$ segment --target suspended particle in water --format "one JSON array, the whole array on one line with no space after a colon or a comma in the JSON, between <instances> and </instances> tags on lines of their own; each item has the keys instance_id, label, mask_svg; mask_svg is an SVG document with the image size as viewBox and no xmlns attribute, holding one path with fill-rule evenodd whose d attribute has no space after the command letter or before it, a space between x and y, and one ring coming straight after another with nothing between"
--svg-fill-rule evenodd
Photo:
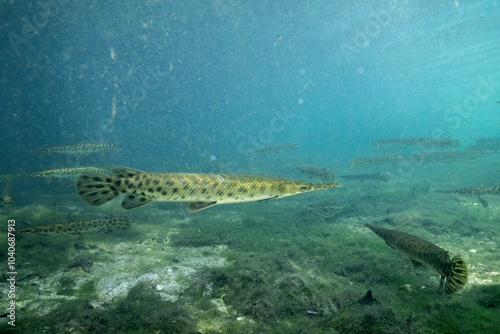
<instances>
[{"instance_id":1,"label":"suspended particle in water","mask_svg":"<svg viewBox=\"0 0 500 334\"><path fill-rule=\"evenodd\" d=\"M214 155L211 155L210 158L211 161L214 161L218 158Z\"/></svg>"},{"instance_id":2,"label":"suspended particle in water","mask_svg":"<svg viewBox=\"0 0 500 334\"><path fill-rule=\"evenodd\" d=\"M302 105L304 103L304 99L303 98L299 98L298 100L298 104Z\"/></svg>"},{"instance_id":3,"label":"suspended particle in water","mask_svg":"<svg viewBox=\"0 0 500 334\"><path fill-rule=\"evenodd\" d=\"M299 74L301 75L303 75L307 72L303 69L300 69Z\"/></svg>"}]
</instances>

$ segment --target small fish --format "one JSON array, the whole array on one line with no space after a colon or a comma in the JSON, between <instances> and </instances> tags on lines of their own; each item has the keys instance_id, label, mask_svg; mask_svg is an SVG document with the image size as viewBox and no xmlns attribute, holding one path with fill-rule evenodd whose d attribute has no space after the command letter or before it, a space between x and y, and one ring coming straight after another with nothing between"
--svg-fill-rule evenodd
<instances>
[{"instance_id":1,"label":"small fish","mask_svg":"<svg viewBox=\"0 0 500 334\"><path fill-rule=\"evenodd\" d=\"M414 264L424 264L434 269L441 275L440 287L446 294L453 294L463 288L467 282L468 278L468 273L466 264L463 258L456 256L451 259L448 252L434 244L422 239L407 233L399 231L380 228L375 227L369 224L364 224L385 241L391 247L403 253L409 257Z\"/></svg>"},{"instance_id":2,"label":"small fish","mask_svg":"<svg viewBox=\"0 0 500 334\"><path fill-rule=\"evenodd\" d=\"M318 167L309 165L303 165L305 166L300 166L296 167L301 173L307 176L311 179L312 178L316 178L320 179L323 183L333 182L335 178L335 177L332 171L330 171L325 168Z\"/></svg>"},{"instance_id":3,"label":"small fish","mask_svg":"<svg viewBox=\"0 0 500 334\"><path fill-rule=\"evenodd\" d=\"M125 229L130 227L131 222L127 216L121 216L117 217L109 216L105 217L87 220L69 221L63 221L51 224L47 224L34 226L23 228L18 232L23 233L53 234L75 234L84 232L99 231L109 232L115 229Z\"/></svg>"},{"instance_id":4,"label":"small fish","mask_svg":"<svg viewBox=\"0 0 500 334\"><path fill-rule=\"evenodd\" d=\"M434 192L439 193L452 193L469 196L492 195L500 195L500 184L496 184L498 185L480 186L464 188L453 190L437 190Z\"/></svg>"},{"instance_id":5,"label":"small fish","mask_svg":"<svg viewBox=\"0 0 500 334\"><path fill-rule=\"evenodd\" d=\"M291 142L292 143L288 143L279 145L273 145L264 147L253 151L255 153L264 155L268 153L277 153L285 151L297 150L299 147L297 143Z\"/></svg>"},{"instance_id":6,"label":"small fish","mask_svg":"<svg viewBox=\"0 0 500 334\"><path fill-rule=\"evenodd\" d=\"M272 177L248 175L178 173L148 173L125 167L118 167L113 170L113 175L90 171L85 171L78 177L76 189L81 199L90 205L99 206L123 193L127 194L122 203L123 208L130 209L142 206L152 201L169 202L189 202L188 211L193 212L208 208L217 204L249 202L260 201L285 197L316 190L336 188L341 185L337 183L318 184Z\"/></svg>"},{"instance_id":7,"label":"small fish","mask_svg":"<svg viewBox=\"0 0 500 334\"><path fill-rule=\"evenodd\" d=\"M13 207L15 205L15 201L14 194L8 194L0 197L0 208L5 209Z\"/></svg>"},{"instance_id":8,"label":"small fish","mask_svg":"<svg viewBox=\"0 0 500 334\"><path fill-rule=\"evenodd\" d=\"M89 154L99 152L104 152L106 151L120 149L121 145L117 144L99 143L88 143L86 144L81 144L58 146L38 149L35 151L39 153L60 154Z\"/></svg>"},{"instance_id":9,"label":"small fish","mask_svg":"<svg viewBox=\"0 0 500 334\"><path fill-rule=\"evenodd\" d=\"M389 144L393 145L397 144L414 146L427 147L436 147L451 148L455 148L459 146L459 140L451 140L451 137L439 138L417 137L415 138L392 138L378 139L372 140L372 145L377 146L385 145Z\"/></svg>"},{"instance_id":10,"label":"small fish","mask_svg":"<svg viewBox=\"0 0 500 334\"><path fill-rule=\"evenodd\" d=\"M89 166L87 167L64 168L51 170L41 171L29 174L23 176L33 177L56 178L65 178L76 179L84 171L92 171L104 173L108 173L110 169L109 168L105 168Z\"/></svg>"},{"instance_id":11,"label":"small fish","mask_svg":"<svg viewBox=\"0 0 500 334\"><path fill-rule=\"evenodd\" d=\"M367 180L376 181L380 181L385 182L389 181L391 177L389 175L378 172L379 173L363 174L351 174L339 176L339 178L344 178L350 180L358 180L362 182L366 181Z\"/></svg>"}]
</instances>

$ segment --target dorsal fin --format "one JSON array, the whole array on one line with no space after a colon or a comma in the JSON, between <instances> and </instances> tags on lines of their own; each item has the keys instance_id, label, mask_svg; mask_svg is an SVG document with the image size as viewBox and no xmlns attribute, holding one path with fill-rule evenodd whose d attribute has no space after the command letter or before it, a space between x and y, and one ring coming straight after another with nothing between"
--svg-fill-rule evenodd
<instances>
[{"instance_id":1,"label":"dorsal fin","mask_svg":"<svg viewBox=\"0 0 500 334\"><path fill-rule=\"evenodd\" d=\"M120 166L120 167L113 168L112 173L113 171L113 175L114 175L121 178L129 178L139 174L145 173L142 171L138 170L127 167Z\"/></svg>"}]
</instances>

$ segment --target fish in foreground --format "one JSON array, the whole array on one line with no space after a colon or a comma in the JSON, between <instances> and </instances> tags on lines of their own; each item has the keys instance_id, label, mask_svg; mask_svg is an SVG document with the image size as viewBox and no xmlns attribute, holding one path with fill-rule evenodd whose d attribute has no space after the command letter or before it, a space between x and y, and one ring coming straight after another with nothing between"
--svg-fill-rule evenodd
<instances>
[{"instance_id":1,"label":"fish in foreground","mask_svg":"<svg viewBox=\"0 0 500 334\"><path fill-rule=\"evenodd\" d=\"M97 152L104 152L106 151L120 149L121 145L116 144L102 143L87 143L85 144L81 144L58 146L38 149L35 151L39 153L62 154L89 154Z\"/></svg>"},{"instance_id":2,"label":"fish in foreground","mask_svg":"<svg viewBox=\"0 0 500 334\"><path fill-rule=\"evenodd\" d=\"M93 219L73 221L65 221L49 224L27 227L20 230L20 233L56 234L75 234L84 232L99 231L109 232L115 229L125 229L130 227L130 219L126 216L120 216L118 217L112 216Z\"/></svg>"},{"instance_id":3,"label":"fish in foreground","mask_svg":"<svg viewBox=\"0 0 500 334\"><path fill-rule=\"evenodd\" d=\"M451 259L448 252L434 244L412 235L401 231L378 228L369 224L364 224L385 241L391 247L403 253L409 257L414 264L424 264L436 270L441 276L440 287L445 293L450 294L455 293L464 287L467 282L468 274L466 264L463 258L456 256Z\"/></svg>"},{"instance_id":4,"label":"fish in foreground","mask_svg":"<svg viewBox=\"0 0 500 334\"><path fill-rule=\"evenodd\" d=\"M169 202L189 202L188 211L193 212L208 208L217 204L235 203L260 201L285 197L317 190L336 188L341 185L337 183L329 183L319 184L273 177L246 175L215 174L179 173L148 173L126 167L113 168L113 175L92 171L85 171L78 177L76 189L81 199L90 205L97 206L101 205L123 193L127 194L122 203L122 208L129 209L139 207L152 201Z\"/></svg>"},{"instance_id":5,"label":"fish in foreground","mask_svg":"<svg viewBox=\"0 0 500 334\"><path fill-rule=\"evenodd\" d=\"M25 176L32 177L58 178L69 178L76 179L84 171L90 170L97 172L105 173L109 172L109 168L105 168L90 166L86 167L63 168L36 172L30 174L26 174Z\"/></svg>"}]
</instances>

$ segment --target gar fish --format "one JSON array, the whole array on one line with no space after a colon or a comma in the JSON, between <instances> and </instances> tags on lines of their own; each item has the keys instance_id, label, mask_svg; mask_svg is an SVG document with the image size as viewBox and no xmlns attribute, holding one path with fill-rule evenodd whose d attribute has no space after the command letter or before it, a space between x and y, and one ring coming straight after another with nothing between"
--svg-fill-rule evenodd
<instances>
[{"instance_id":1,"label":"gar fish","mask_svg":"<svg viewBox=\"0 0 500 334\"><path fill-rule=\"evenodd\" d=\"M454 193L462 195L470 196L491 195L500 195L500 184L496 184L498 185L480 186L464 188L453 190L437 190L434 192L439 193Z\"/></svg>"},{"instance_id":2,"label":"gar fish","mask_svg":"<svg viewBox=\"0 0 500 334\"><path fill-rule=\"evenodd\" d=\"M103 152L118 149L122 146L118 144L100 143L87 143L85 144L80 144L60 146L37 149L36 152L40 153L61 154L89 154L97 152Z\"/></svg>"},{"instance_id":3,"label":"gar fish","mask_svg":"<svg viewBox=\"0 0 500 334\"><path fill-rule=\"evenodd\" d=\"M394 138L378 139L372 140L372 145L377 146L389 144L395 145L394 144L410 145L424 147L433 147L454 148L459 146L459 140L453 140L449 137L441 138L435 138L417 137L415 138Z\"/></svg>"},{"instance_id":4,"label":"gar fish","mask_svg":"<svg viewBox=\"0 0 500 334\"><path fill-rule=\"evenodd\" d=\"M296 150L299 148L298 144L291 142L292 143L287 143L279 145L276 145L266 146L262 148L254 150L253 152L256 153L266 155L264 154L271 153L278 153L283 151L287 151Z\"/></svg>"},{"instance_id":5,"label":"gar fish","mask_svg":"<svg viewBox=\"0 0 500 334\"><path fill-rule=\"evenodd\" d=\"M350 174L339 176L339 178L344 178L350 180L358 180L362 182L367 180L378 181L386 182L390 180L391 177L389 175L378 172L379 173L363 174Z\"/></svg>"},{"instance_id":6,"label":"gar fish","mask_svg":"<svg viewBox=\"0 0 500 334\"><path fill-rule=\"evenodd\" d=\"M391 247L403 253L409 257L414 264L424 264L434 269L441 275L440 287L445 293L450 294L456 293L467 283L468 273L465 261L460 256L456 256L451 259L448 252L434 244L413 235L401 231L378 228L369 224L364 224L380 237Z\"/></svg>"},{"instance_id":7,"label":"gar fish","mask_svg":"<svg viewBox=\"0 0 500 334\"><path fill-rule=\"evenodd\" d=\"M130 227L131 222L127 216L121 216L117 217L113 216L105 217L87 220L69 221L63 221L55 223L22 228L19 233L60 234L62 233L69 234L96 231L103 231L108 232L114 229L125 229Z\"/></svg>"},{"instance_id":8,"label":"gar fish","mask_svg":"<svg viewBox=\"0 0 500 334\"><path fill-rule=\"evenodd\" d=\"M24 176L33 177L58 178L70 178L75 179L84 171L92 171L104 173L108 173L110 169L109 168L105 168L90 166L86 167L65 168L50 170L35 172L36 173L27 174Z\"/></svg>"},{"instance_id":9,"label":"gar fish","mask_svg":"<svg viewBox=\"0 0 500 334\"><path fill-rule=\"evenodd\" d=\"M334 181L335 177L333 173L325 168L315 167L317 166L303 165L305 166L300 166L296 167L302 174L307 175L310 179L313 178L318 178L323 182L325 183Z\"/></svg>"},{"instance_id":10,"label":"gar fish","mask_svg":"<svg viewBox=\"0 0 500 334\"><path fill-rule=\"evenodd\" d=\"M188 211L192 212L201 210L217 204L234 203L269 200L322 189L327 189L339 187L340 183L332 183L318 184L272 177L247 175L214 174L176 173L148 173L126 167L118 167L113 170L113 175L108 175L103 173L91 171L84 171L77 180L76 190L81 199L90 205L99 206L123 193L127 194L122 203L123 208L130 209L142 206L152 201L171 202L189 202Z\"/></svg>"}]
</instances>

